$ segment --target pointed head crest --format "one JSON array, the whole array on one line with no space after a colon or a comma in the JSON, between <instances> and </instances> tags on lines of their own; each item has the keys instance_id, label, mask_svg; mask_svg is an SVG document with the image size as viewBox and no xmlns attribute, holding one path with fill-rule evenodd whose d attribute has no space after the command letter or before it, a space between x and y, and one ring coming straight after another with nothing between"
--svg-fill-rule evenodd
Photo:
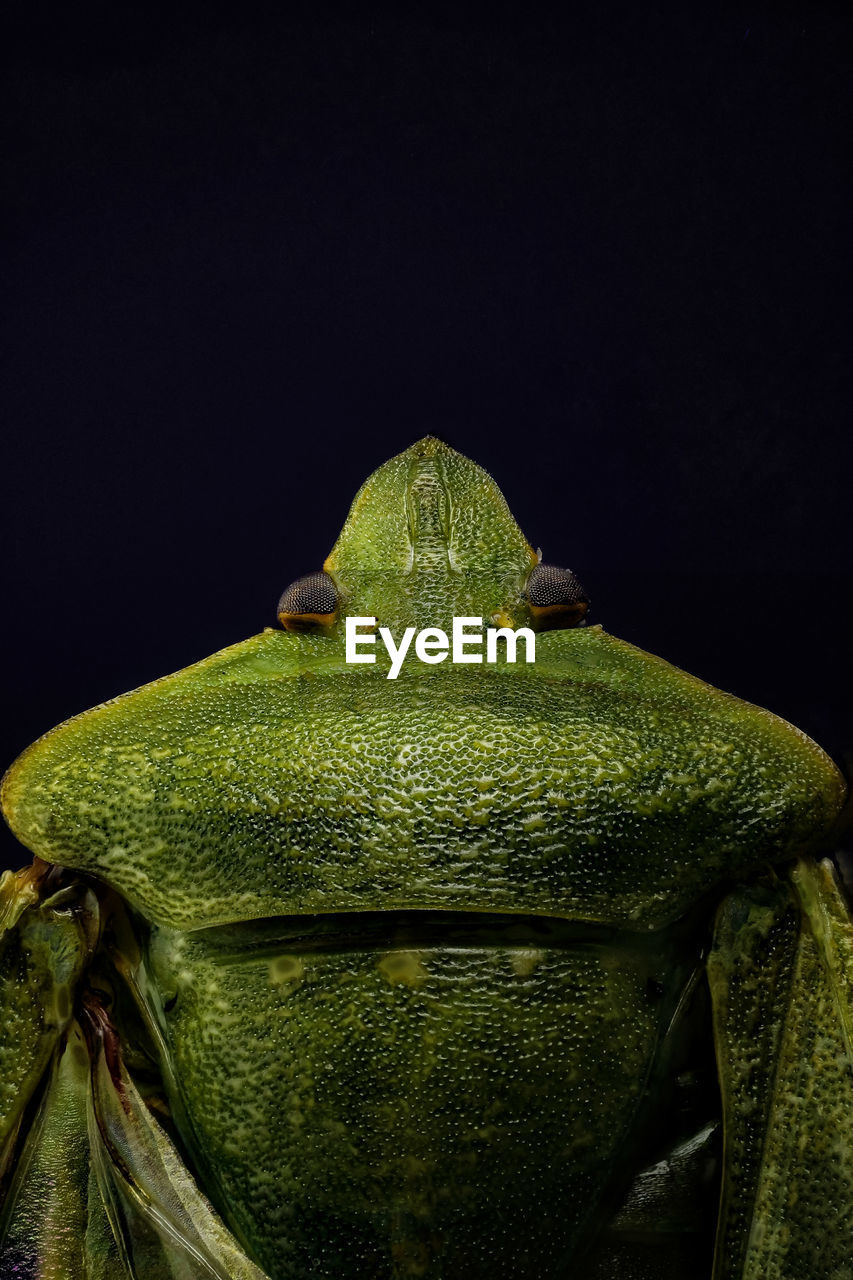
<instances>
[{"instance_id":1,"label":"pointed head crest","mask_svg":"<svg viewBox=\"0 0 853 1280\"><path fill-rule=\"evenodd\" d=\"M345 612L375 616L387 625L448 626L453 616L476 615L486 618L512 605L537 558L511 514L502 493L486 471L436 438L429 435L379 467L359 489L342 532L323 568L333 577L343 599Z\"/></svg>"}]
</instances>

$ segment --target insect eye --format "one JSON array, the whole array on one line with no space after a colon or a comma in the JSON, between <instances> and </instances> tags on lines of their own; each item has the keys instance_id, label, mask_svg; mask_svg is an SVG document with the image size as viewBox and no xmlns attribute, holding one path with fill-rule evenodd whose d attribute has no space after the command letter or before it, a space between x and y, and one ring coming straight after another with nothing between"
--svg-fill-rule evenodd
<instances>
[{"instance_id":1,"label":"insect eye","mask_svg":"<svg viewBox=\"0 0 853 1280\"><path fill-rule=\"evenodd\" d=\"M290 631L307 631L332 624L336 618L339 602L338 591L330 575L320 571L299 578L290 584L282 594L277 607L278 618L283 628Z\"/></svg>"},{"instance_id":2,"label":"insect eye","mask_svg":"<svg viewBox=\"0 0 853 1280\"><path fill-rule=\"evenodd\" d=\"M539 630L574 627L582 623L588 609L589 601L578 579L570 570L551 565L540 563L534 567L527 579L526 594L533 618Z\"/></svg>"}]
</instances>

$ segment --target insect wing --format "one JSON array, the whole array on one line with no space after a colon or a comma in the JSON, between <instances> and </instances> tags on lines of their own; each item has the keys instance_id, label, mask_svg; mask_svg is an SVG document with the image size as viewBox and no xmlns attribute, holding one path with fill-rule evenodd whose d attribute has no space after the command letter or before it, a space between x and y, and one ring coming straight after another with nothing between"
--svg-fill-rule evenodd
<instances>
[{"instance_id":1,"label":"insect wing","mask_svg":"<svg viewBox=\"0 0 853 1280\"><path fill-rule=\"evenodd\" d=\"M725 1163L714 1280L757 1280L846 1275L853 1255L853 1012L853 923L831 863L799 862L786 883L734 893L720 907L709 968L723 1106Z\"/></svg>"}]
</instances>

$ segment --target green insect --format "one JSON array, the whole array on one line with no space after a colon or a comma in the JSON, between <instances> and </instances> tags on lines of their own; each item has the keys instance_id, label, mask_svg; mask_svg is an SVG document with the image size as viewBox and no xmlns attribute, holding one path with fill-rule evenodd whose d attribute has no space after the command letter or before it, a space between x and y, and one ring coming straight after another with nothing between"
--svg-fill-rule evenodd
<instances>
[{"instance_id":1,"label":"green insect","mask_svg":"<svg viewBox=\"0 0 853 1280\"><path fill-rule=\"evenodd\" d=\"M584 594L572 573L540 564L488 474L432 437L385 463L362 487L324 570L292 584L278 606L282 625L68 721L32 745L7 772L1 797L11 829L36 856L32 866L0 881L0 1275L28 1280L263 1280L541 1280L562 1276L593 1280L851 1280L853 1271L853 926L831 864L814 857L828 846L845 791L833 762L796 728L586 624ZM441 640L459 618L484 620L461 662ZM346 619L360 618L360 662L347 653ZM414 629L394 680L391 658ZM521 646L525 628L535 640L535 661Z\"/></svg>"}]
</instances>

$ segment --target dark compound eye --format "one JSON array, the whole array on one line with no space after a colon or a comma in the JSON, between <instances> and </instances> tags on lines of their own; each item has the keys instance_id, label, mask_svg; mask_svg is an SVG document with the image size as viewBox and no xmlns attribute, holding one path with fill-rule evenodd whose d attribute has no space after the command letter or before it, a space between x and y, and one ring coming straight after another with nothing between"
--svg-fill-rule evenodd
<instances>
[{"instance_id":1,"label":"dark compound eye","mask_svg":"<svg viewBox=\"0 0 853 1280\"><path fill-rule=\"evenodd\" d=\"M587 612L589 601L578 579L570 570L551 565L540 563L534 567L527 579L526 594L533 618L540 630L575 627L582 622Z\"/></svg>"},{"instance_id":2,"label":"dark compound eye","mask_svg":"<svg viewBox=\"0 0 853 1280\"><path fill-rule=\"evenodd\" d=\"M278 602L277 614L282 627L291 631L307 631L319 626L327 626L335 621L339 602L338 592L330 575L321 571L299 578L288 586Z\"/></svg>"}]
</instances>

